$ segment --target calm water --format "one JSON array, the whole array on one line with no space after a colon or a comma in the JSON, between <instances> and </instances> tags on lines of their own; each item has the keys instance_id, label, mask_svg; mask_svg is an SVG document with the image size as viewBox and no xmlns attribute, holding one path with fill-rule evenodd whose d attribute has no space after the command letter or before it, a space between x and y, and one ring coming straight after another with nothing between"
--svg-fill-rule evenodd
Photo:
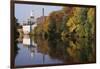
<instances>
[{"instance_id":1,"label":"calm water","mask_svg":"<svg viewBox=\"0 0 100 69\"><path fill-rule=\"evenodd\" d=\"M19 53L16 54L15 61L15 65L18 66L32 65L45 64L69 64L80 63L84 63L95 62L95 44L94 42L96 41L92 40L88 39L89 38L82 38L72 39L68 38L70 39L65 38L67 39L61 38L63 39L57 39L57 38L52 40L46 39L43 38L39 36L37 37L29 37L28 35L24 35L24 37L23 38L19 38L18 40L17 47L20 48L16 51Z\"/></svg>"}]
</instances>

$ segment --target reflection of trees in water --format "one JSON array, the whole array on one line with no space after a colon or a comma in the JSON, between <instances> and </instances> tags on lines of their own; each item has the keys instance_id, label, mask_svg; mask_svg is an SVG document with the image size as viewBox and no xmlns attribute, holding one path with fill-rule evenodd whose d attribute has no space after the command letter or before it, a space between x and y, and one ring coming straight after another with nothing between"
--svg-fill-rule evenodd
<instances>
[{"instance_id":1,"label":"reflection of trees in water","mask_svg":"<svg viewBox=\"0 0 100 69\"><path fill-rule=\"evenodd\" d=\"M67 59L68 54L66 50L66 49L68 46L68 42L64 43L66 42L62 42L62 40L58 39L53 39L55 40L50 40L48 41L49 45L48 46L50 49L49 54L51 58L56 59L65 60L66 57Z\"/></svg>"},{"instance_id":2,"label":"reflection of trees in water","mask_svg":"<svg viewBox=\"0 0 100 69\"><path fill-rule=\"evenodd\" d=\"M94 41L86 38L83 39L80 39L79 44L81 44L80 53L80 60L85 63L86 62L94 62L95 61L95 57L93 56L95 55L94 52L96 52L92 50L96 48L95 47Z\"/></svg>"},{"instance_id":3,"label":"reflection of trees in water","mask_svg":"<svg viewBox=\"0 0 100 69\"><path fill-rule=\"evenodd\" d=\"M34 37L34 42L37 43L37 51L42 53L43 54L47 54L49 50L48 45L48 41L39 36L38 37Z\"/></svg>"},{"instance_id":4,"label":"reflection of trees in water","mask_svg":"<svg viewBox=\"0 0 100 69\"><path fill-rule=\"evenodd\" d=\"M14 31L15 29L14 34L17 34L15 35L14 36L14 59L15 59L18 53L19 48L17 46L17 42L18 44L17 38L19 37L19 33L17 31L16 27L15 27ZM15 64L15 61L14 62Z\"/></svg>"},{"instance_id":5,"label":"reflection of trees in water","mask_svg":"<svg viewBox=\"0 0 100 69\"><path fill-rule=\"evenodd\" d=\"M19 27L18 19L17 21L16 17L14 17L14 59L15 59L18 53L18 49L19 49L17 46L17 39L19 36L19 32L17 30L18 25ZM14 62L15 64L15 61Z\"/></svg>"},{"instance_id":6,"label":"reflection of trees in water","mask_svg":"<svg viewBox=\"0 0 100 69\"><path fill-rule=\"evenodd\" d=\"M35 37L35 39L34 39L37 44L38 48L37 46L38 50L38 52L41 52L43 54L48 54L52 59L56 59L61 60L65 63L82 63L95 62L95 45L94 40L91 40L87 38L68 39L63 40L63 41L60 39L46 40L40 37Z\"/></svg>"},{"instance_id":7,"label":"reflection of trees in water","mask_svg":"<svg viewBox=\"0 0 100 69\"><path fill-rule=\"evenodd\" d=\"M14 45L15 44L14 48L15 46L14 50L16 52L14 52L15 54L14 57L15 55L15 59L18 53L19 48L17 47L17 43L19 42L15 41Z\"/></svg>"}]
</instances>

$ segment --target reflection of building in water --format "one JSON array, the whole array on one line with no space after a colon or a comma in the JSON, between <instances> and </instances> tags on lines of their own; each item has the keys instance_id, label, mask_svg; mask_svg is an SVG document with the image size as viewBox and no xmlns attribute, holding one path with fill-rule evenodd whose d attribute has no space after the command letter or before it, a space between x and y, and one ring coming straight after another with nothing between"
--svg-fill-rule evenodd
<instances>
[{"instance_id":1,"label":"reflection of building in water","mask_svg":"<svg viewBox=\"0 0 100 69\"><path fill-rule=\"evenodd\" d=\"M34 40L33 42L31 37L28 36L30 35L25 35L23 39L23 46L28 48L29 52L30 50L30 54L33 58L34 57L34 53L37 46L38 45L34 43Z\"/></svg>"},{"instance_id":2,"label":"reflection of building in water","mask_svg":"<svg viewBox=\"0 0 100 69\"><path fill-rule=\"evenodd\" d=\"M34 57L35 55L35 51L36 47L32 46L28 46L28 49L30 52L31 57Z\"/></svg>"},{"instance_id":3,"label":"reflection of building in water","mask_svg":"<svg viewBox=\"0 0 100 69\"><path fill-rule=\"evenodd\" d=\"M28 46L36 46L36 42L35 44L34 42L30 36L28 35L24 35L23 40L23 45Z\"/></svg>"}]
</instances>

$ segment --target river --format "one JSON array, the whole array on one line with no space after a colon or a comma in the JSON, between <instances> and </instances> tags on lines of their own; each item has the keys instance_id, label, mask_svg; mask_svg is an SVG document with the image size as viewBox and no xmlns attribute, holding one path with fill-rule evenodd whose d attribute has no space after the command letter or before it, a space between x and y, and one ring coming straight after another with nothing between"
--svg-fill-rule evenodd
<instances>
[{"instance_id":1,"label":"river","mask_svg":"<svg viewBox=\"0 0 100 69\"><path fill-rule=\"evenodd\" d=\"M35 37L31 37L28 35L24 35L24 37L23 38L19 38L19 39L16 46L20 49L17 50L18 53L16 54L15 61L15 66L22 66L35 65L50 64L68 64L83 63L88 63L95 62L95 41L93 40L89 40L88 38L84 38L70 39L66 39L68 38L61 40L63 39L52 39L54 40L45 39L39 36Z\"/></svg>"}]
</instances>

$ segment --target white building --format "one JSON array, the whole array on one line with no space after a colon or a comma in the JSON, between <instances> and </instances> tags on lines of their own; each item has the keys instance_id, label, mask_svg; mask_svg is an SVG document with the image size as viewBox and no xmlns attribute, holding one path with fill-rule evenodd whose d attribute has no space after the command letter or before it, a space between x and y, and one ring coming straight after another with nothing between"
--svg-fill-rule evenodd
<instances>
[{"instance_id":1,"label":"white building","mask_svg":"<svg viewBox=\"0 0 100 69\"><path fill-rule=\"evenodd\" d=\"M22 27L24 35L25 34L29 34L30 32L30 25L23 25ZM32 24L32 29L34 29L37 25L35 23L33 26Z\"/></svg>"}]
</instances>

